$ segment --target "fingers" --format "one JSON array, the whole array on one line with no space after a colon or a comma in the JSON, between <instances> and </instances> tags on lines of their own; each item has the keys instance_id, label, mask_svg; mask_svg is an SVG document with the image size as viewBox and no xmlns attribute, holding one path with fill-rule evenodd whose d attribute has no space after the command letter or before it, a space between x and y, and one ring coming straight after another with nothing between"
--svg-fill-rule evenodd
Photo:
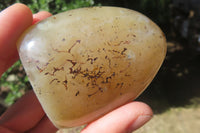
<instances>
[{"instance_id":1,"label":"fingers","mask_svg":"<svg viewBox=\"0 0 200 133\"><path fill-rule=\"evenodd\" d=\"M44 115L43 109L42 109L40 104L35 95L33 92L34 91L31 91L27 93L12 106L2 115L0 121L0 125L7 128L17 132L23 132L30 129L36 125L42 118Z\"/></svg>"},{"instance_id":2,"label":"fingers","mask_svg":"<svg viewBox=\"0 0 200 133\"><path fill-rule=\"evenodd\" d=\"M16 133L14 131L10 131L10 130L4 127L1 127L0 125L0 133Z\"/></svg>"},{"instance_id":3,"label":"fingers","mask_svg":"<svg viewBox=\"0 0 200 133\"><path fill-rule=\"evenodd\" d=\"M24 32L23 31L31 25L33 20L32 17L32 13L30 9L26 6L22 4L14 4L14 5L9 7L1 12L0 13L0 37L0 75L15 62L18 58L17 49L15 44L20 35Z\"/></svg>"},{"instance_id":4,"label":"fingers","mask_svg":"<svg viewBox=\"0 0 200 133\"><path fill-rule=\"evenodd\" d=\"M28 131L28 133L54 133L58 130L57 129L50 121L46 116L42 108L33 91L31 91L27 93L12 106L1 116L0 123L0 132L10 133L19 132L24 132Z\"/></svg>"},{"instance_id":5,"label":"fingers","mask_svg":"<svg viewBox=\"0 0 200 133\"><path fill-rule=\"evenodd\" d=\"M40 11L42 12L38 12L38 13L33 15L33 22L32 23L34 24L46 18L51 16L52 14L46 11Z\"/></svg>"},{"instance_id":6,"label":"fingers","mask_svg":"<svg viewBox=\"0 0 200 133\"><path fill-rule=\"evenodd\" d=\"M33 128L29 131L27 132L30 133L54 133L58 130L50 121L47 117L48 116L44 116L40 122Z\"/></svg>"},{"instance_id":7,"label":"fingers","mask_svg":"<svg viewBox=\"0 0 200 133\"><path fill-rule=\"evenodd\" d=\"M107 114L101 118L89 124L82 132L83 133L125 133L130 133L143 125L152 118L153 114L153 113L150 107L147 105L143 103L139 102L133 102L125 105Z\"/></svg>"},{"instance_id":8,"label":"fingers","mask_svg":"<svg viewBox=\"0 0 200 133\"><path fill-rule=\"evenodd\" d=\"M43 11L34 15L33 16L31 11L27 6L17 3L19 4L13 4L15 5L9 7L1 12L0 13L0 38L0 76L15 62L17 61L19 57L18 54L17 50L16 43L21 34L30 26L35 23L44 19L50 16L51 16L51 14L47 12Z\"/></svg>"}]
</instances>

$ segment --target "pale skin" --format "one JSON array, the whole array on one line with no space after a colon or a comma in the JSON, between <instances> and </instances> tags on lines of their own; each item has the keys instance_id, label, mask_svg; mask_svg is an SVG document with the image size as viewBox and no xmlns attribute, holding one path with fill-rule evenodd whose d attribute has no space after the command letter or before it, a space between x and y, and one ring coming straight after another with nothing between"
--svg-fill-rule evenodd
<instances>
[{"instance_id":1,"label":"pale skin","mask_svg":"<svg viewBox=\"0 0 200 133\"><path fill-rule=\"evenodd\" d=\"M47 12L43 11L33 15L30 9L26 6L22 4L15 4L0 12L0 76L15 62L19 59L19 57L17 52L16 43L21 34L31 25L52 15ZM54 133L58 130L49 120L46 116L44 112L33 91L27 93L5 112L0 118L0 132L5 133L21 133L25 132L30 133ZM152 118L153 113L150 107L144 103L140 102L130 102L125 105L118 108L98 119L88 124L81 132L84 133L129 133L139 128Z\"/></svg>"}]
</instances>

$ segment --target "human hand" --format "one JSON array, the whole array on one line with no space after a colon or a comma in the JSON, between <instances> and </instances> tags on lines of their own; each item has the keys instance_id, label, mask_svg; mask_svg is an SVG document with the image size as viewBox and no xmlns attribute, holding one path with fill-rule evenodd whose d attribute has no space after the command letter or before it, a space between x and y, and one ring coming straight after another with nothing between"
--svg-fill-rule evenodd
<instances>
[{"instance_id":1,"label":"human hand","mask_svg":"<svg viewBox=\"0 0 200 133\"><path fill-rule=\"evenodd\" d=\"M43 11L33 15L32 14L31 10L26 6L21 4L16 4L0 12L0 76L16 61L19 59L18 52L17 53L16 43L21 34L25 31L25 29L32 25L32 24L37 22L50 16L51 16L51 14L47 12ZM29 92L22 98L13 106L6 111L0 118L0 133L6 133L23 132L30 131L28 132L47 133L54 132L57 130L48 119L45 115L38 101L33 92Z\"/></svg>"},{"instance_id":2,"label":"human hand","mask_svg":"<svg viewBox=\"0 0 200 133\"><path fill-rule=\"evenodd\" d=\"M50 16L51 14L47 12L41 12L35 15L32 14L29 8L24 5L20 4L16 4L0 12L0 67L0 76L19 58L18 55L16 45L16 41L26 28L28 28L31 24L39 21L45 18ZM0 118L0 132L5 133L27 132L30 133L55 133L57 129L53 125L46 116L41 107L33 91L30 91L20 99L3 114ZM143 103L139 102L132 102L118 108L102 117L97 120L90 123L82 130L82 133L128 133L133 131L137 129L143 125L152 118L152 112L151 108L147 105Z\"/></svg>"}]
</instances>

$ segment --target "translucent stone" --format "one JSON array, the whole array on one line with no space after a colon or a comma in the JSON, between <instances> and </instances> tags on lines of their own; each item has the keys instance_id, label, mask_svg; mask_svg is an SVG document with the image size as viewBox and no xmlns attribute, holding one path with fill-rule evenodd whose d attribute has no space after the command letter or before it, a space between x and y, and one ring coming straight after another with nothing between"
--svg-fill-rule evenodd
<instances>
[{"instance_id":1,"label":"translucent stone","mask_svg":"<svg viewBox=\"0 0 200 133\"><path fill-rule=\"evenodd\" d=\"M145 16L135 11L127 9L114 7L92 7L72 10L52 16L41 22L31 27L22 35L17 44L20 57L27 74L34 90L45 112L50 119L58 128L78 126L92 121L120 106L134 99L143 92L145 88L149 85L159 69L166 55L166 40L164 35L158 26Z\"/></svg>"}]
</instances>

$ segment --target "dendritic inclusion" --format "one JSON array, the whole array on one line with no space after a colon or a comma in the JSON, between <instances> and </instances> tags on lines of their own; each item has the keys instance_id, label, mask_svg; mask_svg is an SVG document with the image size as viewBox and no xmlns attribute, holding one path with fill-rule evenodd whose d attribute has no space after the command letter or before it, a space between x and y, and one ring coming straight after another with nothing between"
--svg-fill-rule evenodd
<instances>
[{"instance_id":1,"label":"dendritic inclusion","mask_svg":"<svg viewBox=\"0 0 200 133\"><path fill-rule=\"evenodd\" d=\"M91 8L85 8L68 11L51 17L31 27L24 33L18 42L18 48L21 59L34 90L41 104L51 121L59 128L76 126L87 123L96 119L106 113L123 104L136 98L150 83L160 67L164 59L166 52L166 40L160 28L145 16L137 12L123 8L111 7L93 7Z\"/></svg>"}]
</instances>

